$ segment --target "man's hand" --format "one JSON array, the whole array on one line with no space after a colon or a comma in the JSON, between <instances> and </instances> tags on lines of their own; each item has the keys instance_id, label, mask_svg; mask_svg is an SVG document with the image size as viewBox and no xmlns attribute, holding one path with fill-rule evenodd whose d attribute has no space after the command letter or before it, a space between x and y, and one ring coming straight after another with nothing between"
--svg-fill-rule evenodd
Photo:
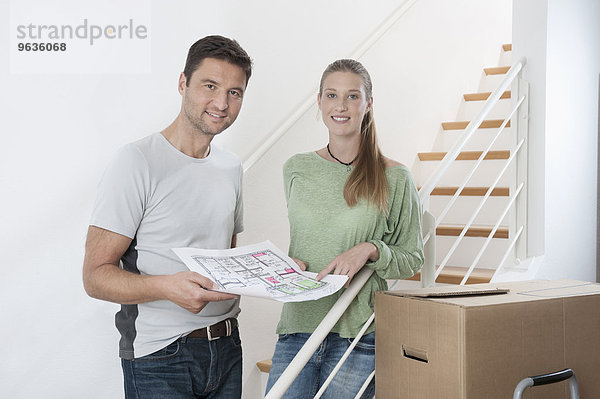
<instances>
[{"instance_id":1,"label":"man's hand","mask_svg":"<svg viewBox=\"0 0 600 399\"><path fill-rule=\"evenodd\" d=\"M211 280L195 272L185 271L170 275L159 275L155 276L135 274L120 268L118 262L131 243L131 239L113 232L93 226L89 226L83 270L83 281L86 292L92 297L120 304L137 304L160 300L169 300L191 312L198 313L211 301L217 301L233 299L238 296L209 290L216 288Z\"/></svg>"},{"instance_id":2,"label":"man's hand","mask_svg":"<svg viewBox=\"0 0 600 399\"><path fill-rule=\"evenodd\" d=\"M220 301L232 299L236 299L238 295L229 294L210 290L218 288L211 280L195 272L185 271L168 276L164 276L163 288L166 298L185 309L193 313L199 313L210 301Z\"/></svg>"},{"instance_id":3,"label":"man's hand","mask_svg":"<svg viewBox=\"0 0 600 399\"><path fill-rule=\"evenodd\" d=\"M379 253L377 248L374 244L367 242L362 242L337 256L317 275L316 280L320 280L332 271L336 275L348 275L348 280L344 286L347 288L355 274L364 266L367 261L376 261L379 257Z\"/></svg>"}]
</instances>

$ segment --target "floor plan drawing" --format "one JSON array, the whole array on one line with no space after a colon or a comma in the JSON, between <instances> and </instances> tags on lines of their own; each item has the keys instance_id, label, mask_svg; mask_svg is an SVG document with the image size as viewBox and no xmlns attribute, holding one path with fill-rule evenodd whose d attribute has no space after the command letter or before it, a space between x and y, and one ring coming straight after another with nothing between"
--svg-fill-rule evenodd
<instances>
[{"instance_id":1,"label":"floor plan drawing","mask_svg":"<svg viewBox=\"0 0 600 399\"><path fill-rule=\"evenodd\" d=\"M311 300L332 294L341 288L346 280L347 276L328 276L320 281L315 280L315 274L301 271L295 263L280 250L269 241L258 244L226 250L204 250L192 248L174 248L173 250L191 270L195 271L209 278L218 284L221 291L248 295L268 297L285 302Z\"/></svg>"}]
</instances>

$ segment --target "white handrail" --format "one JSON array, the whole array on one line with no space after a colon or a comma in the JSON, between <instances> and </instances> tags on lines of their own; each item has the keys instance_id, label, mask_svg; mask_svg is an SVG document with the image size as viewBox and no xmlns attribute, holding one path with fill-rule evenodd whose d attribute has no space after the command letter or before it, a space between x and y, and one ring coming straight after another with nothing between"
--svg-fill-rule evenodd
<instances>
[{"instance_id":1,"label":"white handrail","mask_svg":"<svg viewBox=\"0 0 600 399\"><path fill-rule=\"evenodd\" d=\"M468 280L474 269L477 263L480 259L500 225L500 224L506 215L523 188L524 184L523 181L519 186L502 213L492 230L489 234L484 243L482 247L476 256L474 260L461 281L460 285L464 285Z\"/></svg>"},{"instance_id":2,"label":"white handrail","mask_svg":"<svg viewBox=\"0 0 600 399\"><path fill-rule=\"evenodd\" d=\"M318 90L313 90L313 92L284 120L284 122L268 135L266 140L244 161L243 166L244 173L248 171L255 163L263 157L266 153L316 102L316 94ZM360 59L373 45L377 41L408 11L417 0L406 0L399 6L348 56L353 59Z\"/></svg>"},{"instance_id":3,"label":"white handrail","mask_svg":"<svg viewBox=\"0 0 600 399\"><path fill-rule=\"evenodd\" d=\"M435 278L437 278L458 246L460 242L468 230L469 229L493 190L497 186L498 182L514 158L519 151L524 142L524 139L522 139L517 146L498 175L494 182L487 191L484 197L480 203L476 210L462 230L460 234L448 253L440 265L436 272Z\"/></svg>"},{"instance_id":4,"label":"white handrail","mask_svg":"<svg viewBox=\"0 0 600 399\"><path fill-rule=\"evenodd\" d=\"M526 62L524 56L510 68L505 78L497 88L492 93L488 98L483 108L477 116L468 124L462 137L445 156L436 170L418 192L423 203L427 201L431 193L447 170L457 157L466 143L473 135L479 127L487 115L518 74Z\"/></svg>"},{"instance_id":5,"label":"white handrail","mask_svg":"<svg viewBox=\"0 0 600 399\"><path fill-rule=\"evenodd\" d=\"M467 175L463 182L444 209L440 214L437 219L436 228L442 222L444 218L451 208L474 174L478 168L482 163L494 144L501 134L506 126L509 120L510 120L525 98L526 97L522 97L511 111L509 115L503 122L499 128L497 132L487 147L480 156L475 165Z\"/></svg>"},{"instance_id":6,"label":"white handrail","mask_svg":"<svg viewBox=\"0 0 600 399\"><path fill-rule=\"evenodd\" d=\"M367 267L363 267L360 272L355 275L350 285L343 293L326 315L309 338L290 363L265 397L265 399L278 399L284 394L297 376L309 360L312 355L343 314L354 298L372 274L374 270Z\"/></svg>"}]
</instances>

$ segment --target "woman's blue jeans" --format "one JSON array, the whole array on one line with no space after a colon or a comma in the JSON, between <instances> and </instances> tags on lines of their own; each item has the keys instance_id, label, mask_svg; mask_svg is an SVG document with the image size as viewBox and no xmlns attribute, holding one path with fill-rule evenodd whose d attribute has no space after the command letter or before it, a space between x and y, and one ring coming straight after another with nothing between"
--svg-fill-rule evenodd
<instances>
[{"instance_id":1,"label":"woman's blue jeans","mask_svg":"<svg viewBox=\"0 0 600 399\"><path fill-rule=\"evenodd\" d=\"M165 348L147 356L131 360L122 359L126 399L190 399L195 398L218 399L237 399L241 398L242 368L242 352L238 329L236 327L231 336L210 341L205 338L192 338L182 337Z\"/></svg>"},{"instance_id":2,"label":"woman's blue jeans","mask_svg":"<svg viewBox=\"0 0 600 399\"><path fill-rule=\"evenodd\" d=\"M343 338L335 333L329 333L326 338L313 355L282 398L287 399L312 399L351 343L352 339ZM326 390L321 398L326 399L353 399L375 367L375 332L363 336ZM311 335L306 333L280 334L274 353L266 391L268 392L300 349ZM372 399L375 391L375 383L374 378L360 399Z\"/></svg>"}]
</instances>

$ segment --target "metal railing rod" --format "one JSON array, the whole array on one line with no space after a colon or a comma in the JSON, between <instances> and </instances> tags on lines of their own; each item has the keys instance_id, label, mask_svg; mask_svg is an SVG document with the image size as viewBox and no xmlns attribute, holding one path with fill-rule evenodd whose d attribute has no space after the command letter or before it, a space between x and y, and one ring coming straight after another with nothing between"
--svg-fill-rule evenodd
<instances>
[{"instance_id":1,"label":"metal railing rod","mask_svg":"<svg viewBox=\"0 0 600 399\"><path fill-rule=\"evenodd\" d=\"M465 285L484 252L487 248L493 237L500 225L500 224L508 212L523 188L524 184L523 181L519 186L516 191L511 197L508 203L503 212L497 221L492 230L486 239L484 243L461 281L460 285Z\"/></svg>"},{"instance_id":2,"label":"metal railing rod","mask_svg":"<svg viewBox=\"0 0 600 399\"><path fill-rule=\"evenodd\" d=\"M526 63L524 56L510 68L506 76L499 86L493 91L486 101L483 108L477 116L468 124L462 137L452 148L446 155L436 170L422 187L419 193L422 200L428 198L433 190L447 170L459 154L467 142L472 136L504 92L507 89Z\"/></svg>"},{"instance_id":3,"label":"metal railing rod","mask_svg":"<svg viewBox=\"0 0 600 399\"><path fill-rule=\"evenodd\" d=\"M295 111L288 116L282 124L278 126L275 130L268 134L267 139L243 162L243 171L245 173L269 151L275 144L315 103L315 95L312 94L306 98L299 106L295 107Z\"/></svg>"},{"instance_id":4,"label":"metal railing rod","mask_svg":"<svg viewBox=\"0 0 600 399\"><path fill-rule=\"evenodd\" d=\"M374 320L375 315L374 312L363 326L348 348L338 362L313 399L319 399L325 391L350 354Z\"/></svg>"},{"instance_id":5,"label":"metal railing rod","mask_svg":"<svg viewBox=\"0 0 600 399\"><path fill-rule=\"evenodd\" d=\"M508 257L510 252L513 248L520 236L524 230L524 225L521 225L508 247L502 259L492 277L490 281L493 281L496 276L499 272L500 270L503 266Z\"/></svg>"},{"instance_id":6,"label":"metal railing rod","mask_svg":"<svg viewBox=\"0 0 600 399\"><path fill-rule=\"evenodd\" d=\"M401 4L373 31L361 45L352 52L349 58L358 59L362 57L373 45L376 42L390 29L391 29L396 22L418 1L416 0L406 0Z\"/></svg>"},{"instance_id":7,"label":"metal railing rod","mask_svg":"<svg viewBox=\"0 0 600 399\"><path fill-rule=\"evenodd\" d=\"M436 280L439 275L458 246L466 233L479 213L485 203L498 183L498 182L514 158L521 148L524 142L523 138L518 144L516 148L511 152L511 155L498 175L488 190L477 208L463 229L455 242L440 265L435 274Z\"/></svg>"},{"instance_id":8,"label":"metal railing rod","mask_svg":"<svg viewBox=\"0 0 600 399\"><path fill-rule=\"evenodd\" d=\"M361 271L354 276L353 280L349 286L342 294L323 319L309 338L290 363L265 397L265 399L279 399L287 390L294 380L310 359L310 358L346 310L353 300L372 274L374 270L364 266Z\"/></svg>"},{"instance_id":9,"label":"metal railing rod","mask_svg":"<svg viewBox=\"0 0 600 399\"><path fill-rule=\"evenodd\" d=\"M354 399L360 399L363 394L374 377L375 375L375 369L369 376L357 394Z\"/></svg>"},{"instance_id":10,"label":"metal railing rod","mask_svg":"<svg viewBox=\"0 0 600 399\"><path fill-rule=\"evenodd\" d=\"M246 172L268 152L272 147L316 102L316 94L317 90L313 90L294 112L291 113L275 130L268 134L267 139L244 161L243 166L244 173ZM357 59L361 58L373 45L376 42L408 11L417 0L406 0L391 13L390 16L377 26L371 34L350 54L348 58Z\"/></svg>"},{"instance_id":11,"label":"metal railing rod","mask_svg":"<svg viewBox=\"0 0 600 399\"><path fill-rule=\"evenodd\" d=\"M423 239L423 245L426 245L429 240L432 236L432 233L431 232L427 234Z\"/></svg>"},{"instance_id":12,"label":"metal railing rod","mask_svg":"<svg viewBox=\"0 0 600 399\"><path fill-rule=\"evenodd\" d=\"M449 202L444 209L440 214L437 219L436 228L442 222L444 218L456 201L464 189L471 178L482 163L496 141L506 126L508 122L522 103L525 98L524 95L513 108L510 113L508 117L502 123L497 132L491 141L486 149L484 150L474 166L468 174L461 185L457 190Z\"/></svg>"}]
</instances>

